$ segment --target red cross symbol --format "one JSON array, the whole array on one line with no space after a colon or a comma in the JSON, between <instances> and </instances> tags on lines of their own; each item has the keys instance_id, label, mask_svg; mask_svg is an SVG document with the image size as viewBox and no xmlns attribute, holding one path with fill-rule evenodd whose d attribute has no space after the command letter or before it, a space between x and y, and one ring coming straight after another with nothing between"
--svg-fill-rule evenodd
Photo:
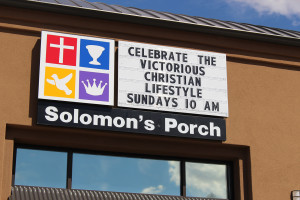
<instances>
[{"instance_id":1,"label":"red cross symbol","mask_svg":"<svg viewBox=\"0 0 300 200\"><path fill-rule=\"evenodd\" d=\"M66 37L53 35L48 35L47 38L46 63L60 64L74 66L76 66L76 62L77 42L77 38Z\"/></svg>"}]
</instances>

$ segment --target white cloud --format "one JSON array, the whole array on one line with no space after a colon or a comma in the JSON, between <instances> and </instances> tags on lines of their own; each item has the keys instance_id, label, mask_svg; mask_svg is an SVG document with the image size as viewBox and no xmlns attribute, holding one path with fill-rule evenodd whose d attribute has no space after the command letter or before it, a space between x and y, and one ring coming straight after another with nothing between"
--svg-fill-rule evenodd
<instances>
[{"instance_id":1,"label":"white cloud","mask_svg":"<svg viewBox=\"0 0 300 200\"><path fill-rule=\"evenodd\" d=\"M227 198L227 194L226 171L226 167L223 165L210 164L194 163L186 163L186 177L187 191L189 195L196 197L210 197ZM180 175L179 166L178 162L173 161L169 161L169 169L170 181L175 183L176 185L180 185Z\"/></svg>"},{"instance_id":2,"label":"white cloud","mask_svg":"<svg viewBox=\"0 0 300 200\"><path fill-rule=\"evenodd\" d=\"M175 161L168 161L169 167L169 169L170 181L175 183L178 187L180 183L180 169L179 162Z\"/></svg>"},{"instance_id":3,"label":"white cloud","mask_svg":"<svg viewBox=\"0 0 300 200\"><path fill-rule=\"evenodd\" d=\"M249 6L255 9L258 13L263 14L279 14L285 16L289 18L296 17L300 17L300 1L298 0L224 0L230 3L235 3L237 2L244 6Z\"/></svg>"},{"instance_id":4,"label":"white cloud","mask_svg":"<svg viewBox=\"0 0 300 200\"><path fill-rule=\"evenodd\" d=\"M163 185L159 185L155 187L154 186L148 187L143 189L141 193L152 194L157 194L161 193L164 189L164 186Z\"/></svg>"},{"instance_id":5,"label":"white cloud","mask_svg":"<svg viewBox=\"0 0 300 200\"><path fill-rule=\"evenodd\" d=\"M188 193L189 193L193 196L198 196L207 197L208 195L213 196L220 198L225 198L227 197L226 176L226 167L223 165L208 164L194 163L187 163L186 166L186 181Z\"/></svg>"}]
</instances>

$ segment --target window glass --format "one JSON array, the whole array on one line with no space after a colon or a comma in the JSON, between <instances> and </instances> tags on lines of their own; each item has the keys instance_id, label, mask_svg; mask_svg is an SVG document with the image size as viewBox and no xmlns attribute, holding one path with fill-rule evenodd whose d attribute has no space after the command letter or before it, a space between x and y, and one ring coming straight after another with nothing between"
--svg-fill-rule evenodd
<instances>
[{"instance_id":1,"label":"window glass","mask_svg":"<svg viewBox=\"0 0 300 200\"><path fill-rule=\"evenodd\" d=\"M227 199L227 182L226 169L226 165L197 163L193 163L187 162L186 165L186 192L187 196L192 197L199 197L216 198L220 198Z\"/></svg>"},{"instance_id":2,"label":"window glass","mask_svg":"<svg viewBox=\"0 0 300 200\"><path fill-rule=\"evenodd\" d=\"M180 195L180 183L179 176L180 178L179 162L175 161L171 161L147 159L132 158L85 154L75 153L73 154L72 189L84 189L93 190L112 191L121 192L140 193L159 194L170 195Z\"/></svg>"},{"instance_id":3,"label":"window glass","mask_svg":"<svg viewBox=\"0 0 300 200\"><path fill-rule=\"evenodd\" d=\"M67 153L65 152L48 151L18 148L17 150L16 159L15 184L16 185L39 186L43 187L47 187L66 188L67 163Z\"/></svg>"}]
</instances>

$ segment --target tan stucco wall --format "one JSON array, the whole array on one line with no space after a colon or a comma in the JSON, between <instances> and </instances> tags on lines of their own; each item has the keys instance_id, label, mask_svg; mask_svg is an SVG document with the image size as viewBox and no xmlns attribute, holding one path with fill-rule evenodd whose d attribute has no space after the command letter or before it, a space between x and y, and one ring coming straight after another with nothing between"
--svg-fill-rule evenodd
<instances>
[{"instance_id":1,"label":"tan stucco wall","mask_svg":"<svg viewBox=\"0 0 300 200\"><path fill-rule=\"evenodd\" d=\"M41 30L47 30L89 35L108 38L167 45L200 50L227 53L229 110L229 116L226 120L227 132L227 140L224 144L250 146L253 199L268 199L277 200L288 199L291 191L300 188L299 180L300 174L299 120L300 112L300 47L293 47L212 35L153 27L143 25L129 24L55 14L4 7L0 7L0 60L1 64L0 83L1 98L0 105L0 187L1 199L6 200L10 193L13 153L13 140L7 138L7 125L22 125L37 128L35 124L39 59L39 42ZM186 141L195 145L216 144L220 146L219 142L208 142L204 141L194 142ZM241 199L251 199L251 195L249 195ZM62 144L66 146L72 145L72 142ZM170 139L175 142L180 139ZM185 139L179 142L185 143ZM132 150L127 148L128 153Z\"/></svg>"},{"instance_id":2,"label":"tan stucco wall","mask_svg":"<svg viewBox=\"0 0 300 200\"><path fill-rule=\"evenodd\" d=\"M5 140L6 124L17 124L30 125L32 121L29 115L30 88L31 66L31 55L32 49L38 39L33 36L20 34L18 31L8 32L0 31L0 45L1 43L0 52L1 68L0 89L1 93L0 110L1 111L0 118L0 145L1 149L0 158L0 183L3 189L2 193L0 187L0 194L2 194L2 200L8 192L8 187L11 183L11 174L12 164L13 142L10 140ZM8 152L10 154L4 154L4 152Z\"/></svg>"},{"instance_id":3,"label":"tan stucco wall","mask_svg":"<svg viewBox=\"0 0 300 200\"><path fill-rule=\"evenodd\" d=\"M295 69L289 68L285 69L279 68L284 66L275 66L271 64L261 63L250 62L246 64L242 62L228 62L229 105L230 115L227 121L228 142L250 146L251 156L253 189L254 199L289 199L289 192L300 187L300 183L298 178L300 174L300 165L299 161L300 149L298 141L299 139L299 120L298 116L300 111L299 91L300 75L299 69Z\"/></svg>"}]
</instances>

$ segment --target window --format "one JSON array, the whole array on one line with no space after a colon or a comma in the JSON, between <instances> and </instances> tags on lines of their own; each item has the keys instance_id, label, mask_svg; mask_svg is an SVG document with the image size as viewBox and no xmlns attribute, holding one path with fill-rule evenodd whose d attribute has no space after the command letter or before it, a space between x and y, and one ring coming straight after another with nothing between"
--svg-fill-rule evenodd
<instances>
[{"instance_id":1,"label":"window","mask_svg":"<svg viewBox=\"0 0 300 200\"><path fill-rule=\"evenodd\" d=\"M153 193L167 195L180 195L180 187L175 182L171 180L169 175L170 163L176 166L176 174L179 174L179 161L172 161L148 159L134 158L110 156L97 155L74 153L73 156L72 185L72 189L82 189L95 190L112 191L136 193Z\"/></svg>"},{"instance_id":2,"label":"window","mask_svg":"<svg viewBox=\"0 0 300 200\"><path fill-rule=\"evenodd\" d=\"M18 147L15 152L14 175L14 184L19 185L49 187L76 189L95 190L136 193L141 193L195 197L204 197L211 198L230 199L230 192L228 192L230 182L228 175L230 168L229 163L214 163L176 159L164 159L152 157L146 158L137 156L133 157L130 155L122 156L85 152L66 150L59 151Z\"/></svg>"},{"instance_id":3,"label":"window","mask_svg":"<svg viewBox=\"0 0 300 200\"><path fill-rule=\"evenodd\" d=\"M227 175L226 165L222 164L214 164L196 163L186 162L186 171L185 169L186 175L186 196L191 197L200 197L217 198L226 199L228 195L227 194L227 178L226 173Z\"/></svg>"},{"instance_id":4,"label":"window","mask_svg":"<svg viewBox=\"0 0 300 200\"><path fill-rule=\"evenodd\" d=\"M18 148L16 154L15 184L18 185L36 186L49 187L66 188L67 166L67 153L65 152L48 151Z\"/></svg>"}]
</instances>

